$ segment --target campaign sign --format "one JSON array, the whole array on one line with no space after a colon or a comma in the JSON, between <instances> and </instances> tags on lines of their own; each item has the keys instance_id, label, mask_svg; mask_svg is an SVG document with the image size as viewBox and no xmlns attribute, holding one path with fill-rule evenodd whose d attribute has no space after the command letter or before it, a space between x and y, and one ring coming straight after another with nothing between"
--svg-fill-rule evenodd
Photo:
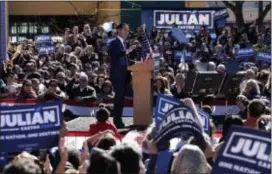
<instances>
[{"instance_id":1,"label":"campaign sign","mask_svg":"<svg viewBox=\"0 0 272 174\"><path fill-rule=\"evenodd\" d=\"M198 111L199 117L200 115L200 120L203 126L205 132L208 133L209 133L210 123L209 119L209 115L205 112L204 111L199 109Z\"/></svg>"},{"instance_id":2,"label":"campaign sign","mask_svg":"<svg viewBox=\"0 0 272 174\"><path fill-rule=\"evenodd\" d=\"M185 135L188 136L194 136L197 140L198 142L203 143L204 141L202 130L198 123L198 118L195 116L190 108L183 104L178 106L173 107L170 111L168 111L162 122L158 125L158 128L157 133L154 138L154 141L158 146L159 147L163 146L173 138L177 137L181 137Z\"/></svg>"},{"instance_id":3,"label":"campaign sign","mask_svg":"<svg viewBox=\"0 0 272 174\"><path fill-rule=\"evenodd\" d=\"M178 51L174 51L174 59L176 60L180 60L180 62L189 62L187 63L192 62L192 52L189 52L185 51L185 52L177 50Z\"/></svg>"},{"instance_id":4,"label":"campaign sign","mask_svg":"<svg viewBox=\"0 0 272 174\"><path fill-rule=\"evenodd\" d=\"M199 29L203 26L205 26L209 29L213 29L213 17L214 11L205 11L201 10L189 11L178 11L158 10L154 10L153 13L153 23L156 28L172 28L172 25L175 24L180 28L182 29L197 30Z\"/></svg>"},{"instance_id":5,"label":"campaign sign","mask_svg":"<svg viewBox=\"0 0 272 174\"><path fill-rule=\"evenodd\" d=\"M5 166L8 162L8 154L5 152L0 152L0 168L4 168Z\"/></svg>"},{"instance_id":6,"label":"campaign sign","mask_svg":"<svg viewBox=\"0 0 272 174\"><path fill-rule=\"evenodd\" d=\"M179 28L172 28L171 30L173 38L175 39L180 43L187 44L189 43L188 39L181 29Z\"/></svg>"},{"instance_id":7,"label":"campaign sign","mask_svg":"<svg viewBox=\"0 0 272 174\"><path fill-rule=\"evenodd\" d=\"M54 53L55 51L55 47L54 46L50 46L48 47L42 47L38 48L38 54L41 55L47 55L51 53Z\"/></svg>"},{"instance_id":8,"label":"campaign sign","mask_svg":"<svg viewBox=\"0 0 272 174\"><path fill-rule=\"evenodd\" d=\"M158 125L161 123L165 116L167 112L175 106L178 106L182 104L181 101L173 97L164 95L163 94L159 94L157 97L156 101L155 114L155 120L156 126L158 129Z\"/></svg>"},{"instance_id":9,"label":"campaign sign","mask_svg":"<svg viewBox=\"0 0 272 174\"><path fill-rule=\"evenodd\" d=\"M38 48L42 47L46 47L53 46L51 36L49 35L39 35L38 37L37 35L35 42L35 46Z\"/></svg>"},{"instance_id":10,"label":"campaign sign","mask_svg":"<svg viewBox=\"0 0 272 174\"><path fill-rule=\"evenodd\" d=\"M265 62L271 64L271 53L263 52L258 52L256 58L257 61L260 61Z\"/></svg>"},{"instance_id":11,"label":"campaign sign","mask_svg":"<svg viewBox=\"0 0 272 174\"><path fill-rule=\"evenodd\" d=\"M271 132L266 132L255 129L252 129L243 127L233 126L230 131L226 138L226 140L219 153L212 171L212 174L216 174L220 173L229 174L254 173L258 173L260 174L271 173Z\"/></svg>"},{"instance_id":12,"label":"campaign sign","mask_svg":"<svg viewBox=\"0 0 272 174\"><path fill-rule=\"evenodd\" d=\"M31 151L39 149L44 149L53 147L57 145L59 136L59 131L61 127L62 121L62 103L59 101L41 104L29 105L3 106L0 106L0 114L1 119L0 128L0 152L12 152Z\"/></svg>"},{"instance_id":13,"label":"campaign sign","mask_svg":"<svg viewBox=\"0 0 272 174\"><path fill-rule=\"evenodd\" d=\"M254 49L252 48L243 48L245 49L241 49L237 50L236 54L235 55L236 60L239 61L245 61L249 59L254 57Z\"/></svg>"},{"instance_id":14,"label":"campaign sign","mask_svg":"<svg viewBox=\"0 0 272 174\"><path fill-rule=\"evenodd\" d=\"M221 9L223 10L219 10L215 12L213 17L215 21L218 20L225 18L228 18L229 17L228 10L226 9Z\"/></svg>"}]
</instances>

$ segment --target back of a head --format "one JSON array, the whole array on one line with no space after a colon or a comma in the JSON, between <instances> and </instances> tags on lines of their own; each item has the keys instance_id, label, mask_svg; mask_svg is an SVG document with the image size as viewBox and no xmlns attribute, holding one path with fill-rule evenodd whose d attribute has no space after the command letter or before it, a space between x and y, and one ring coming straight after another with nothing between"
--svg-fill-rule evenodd
<instances>
[{"instance_id":1,"label":"back of a head","mask_svg":"<svg viewBox=\"0 0 272 174\"><path fill-rule=\"evenodd\" d=\"M73 147L69 147L68 145L68 161L72 164L75 169L78 169L80 165L80 155L79 151L75 148Z\"/></svg>"},{"instance_id":2,"label":"back of a head","mask_svg":"<svg viewBox=\"0 0 272 174\"><path fill-rule=\"evenodd\" d=\"M8 164L5 168L3 174L42 174L42 171L40 167L31 160L26 159L22 159L20 160L16 160Z\"/></svg>"},{"instance_id":3,"label":"back of a head","mask_svg":"<svg viewBox=\"0 0 272 174\"><path fill-rule=\"evenodd\" d=\"M97 147L102 149L105 150L109 150L112 146L116 145L116 141L112 134L107 134L99 140L97 144Z\"/></svg>"},{"instance_id":4,"label":"back of a head","mask_svg":"<svg viewBox=\"0 0 272 174\"><path fill-rule=\"evenodd\" d=\"M141 155L141 151L135 146L125 143L121 143L113 148L111 152L111 154L121 165L121 173L131 174L134 173L139 173L140 169L140 162L142 157Z\"/></svg>"},{"instance_id":5,"label":"back of a head","mask_svg":"<svg viewBox=\"0 0 272 174\"><path fill-rule=\"evenodd\" d=\"M180 150L173 162L172 167L171 173L176 173L174 174L181 173L191 174L200 173L208 173L210 169L209 168L204 154L200 149L200 148L194 145L185 144Z\"/></svg>"},{"instance_id":6,"label":"back of a head","mask_svg":"<svg viewBox=\"0 0 272 174\"><path fill-rule=\"evenodd\" d=\"M243 126L243 122L241 118L237 115L232 115L228 117L227 117L224 122L223 127L223 137L225 137L226 136L228 132L231 127L232 126L234 125Z\"/></svg>"},{"instance_id":7,"label":"back of a head","mask_svg":"<svg viewBox=\"0 0 272 174\"><path fill-rule=\"evenodd\" d=\"M265 105L262 101L258 99L255 99L251 101L248 106L248 116L256 118L258 118L265 113Z\"/></svg>"},{"instance_id":8,"label":"back of a head","mask_svg":"<svg viewBox=\"0 0 272 174\"><path fill-rule=\"evenodd\" d=\"M118 167L118 162L111 156L104 151L100 149L96 148L94 148L91 153L89 161L90 161L90 164L87 170L87 173L90 174L117 174L119 170Z\"/></svg>"},{"instance_id":9,"label":"back of a head","mask_svg":"<svg viewBox=\"0 0 272 174\"><path fill-rule=\"evenodd\" d=\"M98 122L103 123L107 121L110 115L110 112L104 107L99 108L96 112L96 118Z\"/></svg>"}]
</instances>

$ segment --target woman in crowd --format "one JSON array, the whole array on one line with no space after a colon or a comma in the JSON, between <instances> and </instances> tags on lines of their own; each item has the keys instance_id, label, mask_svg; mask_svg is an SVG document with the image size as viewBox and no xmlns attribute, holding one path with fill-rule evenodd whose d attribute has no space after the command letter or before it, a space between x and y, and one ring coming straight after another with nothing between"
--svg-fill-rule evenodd
<instances>
[{"instance_id":1,"label":"woman in crowd","mask_svg":"<svg viewBox=\"0 0 272 174\"><path fill-rule=\"evenodd\" d=\"M168 83L167 79L161 76L157 76L155 80L155 84L154 95L157 96L159 94L169 95L172 96L172 93L170 92Z\"/></svg>"},{"instance_id":2,"label":"woman in crowd","mask_svg":"<svg viewBox=\"0 0 272 174\"><path fill-rule=\"evenodd\" d=\"M21 90L17 98L18 99L24 100L25 99L35 99L37 98L37 94L36 93L33 89L32 86L32 82L29 80L24 80L23 84L21 88Z\"/></svg>"},{"instance_id":3,"label":"woman in crowd","mask_svg":"<svg viewBox=\"0 0 272 174\"><path fill-rule=\"evenodd\" d=\"M97 102L101 103L102 101L102 103L105 102L113 101L114 97L114 93L112 83L108 80L106 80L101 87L101 91L98 96L97 98Z\"/></svg>"},{"instance_id":4,"label":"woman in crowd","mask_svg":"<svg viewBox=\"0 0 272 174\"><path fill-rule=\"evenodd\" d=\"M251 100L255 98L260 98L261 96L260 89L257 81L255 80L248 80L246 83L244 90L242 92L243 95L247 97L248 100Z\"/></svg>"}]
</instances>

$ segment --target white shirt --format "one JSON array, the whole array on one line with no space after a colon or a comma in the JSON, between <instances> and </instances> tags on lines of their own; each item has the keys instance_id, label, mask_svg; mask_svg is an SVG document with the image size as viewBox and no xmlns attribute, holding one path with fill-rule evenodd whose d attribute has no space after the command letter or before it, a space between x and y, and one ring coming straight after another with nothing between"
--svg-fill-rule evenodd
<instances>
[{"instance_id":1,"label":"white shirt","mask_svg":"<svg viewBox=\"0 0 272 174\"><path fill-rule=\"evenodd\" d=\"M117 37L121 42L124 48L126 48L124 44L124 39L122 37L118 36Z\"/></svg>"}]
</instances>

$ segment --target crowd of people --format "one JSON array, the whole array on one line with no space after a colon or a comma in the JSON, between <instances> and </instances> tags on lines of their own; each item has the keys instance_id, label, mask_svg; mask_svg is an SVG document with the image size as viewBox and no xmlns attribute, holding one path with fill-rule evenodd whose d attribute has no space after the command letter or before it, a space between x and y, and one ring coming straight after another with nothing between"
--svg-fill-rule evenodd
<instances>
[{"instance_id":1,"label":"crowd of people","mask_svg":"<svg viewBox=\"0 0 272 174\"><path fill-rule=\"evenodd\" d=\"M193 137L182 141L176 149L170 151L170 144L162 149L158 149L153 141L155 128L152 124L145 132L140 135L131 143L123 142L114 124L109 122L110 110L102 104L96 112L96 122L90 125L90 137L83 143L81 151L64 145L64 136L67 131L64 123L62 128L58 147L48 150L48 154L43 160L38 154L20 153L3 169L4 174L22 173L89 173L114 173L118 174L137 173L210 173L219 150L222 145L231 126L236 125L267 131L271 131L271 112L270 108L271 94L271 74L270 67L260 67L256 66L243 66L241 71L245 71L243 80L240 85L240 95L237 96L236 101L240 111L237 115L226 116L223 127L222 136L219 141L214 141L215 128L211 120L211 130L209 134L203 133L205 140L205 144L201 144ZM46 55L38 55L34 41L27 40L20 44L9 42L8 47L7 60L3 63L0 82L0 99L30 99L47 101L54 100L90 101L100 103L106 103L112 101L115 95L110 77L110 58L108 52L108 41L117 35L117 23L113 23L112 30L108 32L104 31L102 27L92 27L88 24L65 29L63 40L54 43L56 50ZM130 64L141 60L146 50L146 38L153 52L161 53L159 68L153 79L154 95L163 94L175 97L187 102L189 108L196 109L195 103L185 90L186 86L185 81L189 76L187 72L213 71L222 74L227 73L225 61L235 61L235 52L241 48L253 47L257 51L271 51L271 28L267 26L262 27L261 31L257 31L255 26L250 26L247 30L239 31L234 25L218 29L216 40L212 39L207 28L201 27L200 31L190 38L187 45L178 43L167 30L153 28L149 34L143 26L139 26L135 32L131 32L126 42L127 46L135 45L136 49L129 53ZM188 64L175 60L173 52L176 49L192 52L192 62ZM160 159L161 152L169 151L168 159ZM212 112L211 106L207 106L203 108L210 116Z\"/></svg>"}]
</instances>

